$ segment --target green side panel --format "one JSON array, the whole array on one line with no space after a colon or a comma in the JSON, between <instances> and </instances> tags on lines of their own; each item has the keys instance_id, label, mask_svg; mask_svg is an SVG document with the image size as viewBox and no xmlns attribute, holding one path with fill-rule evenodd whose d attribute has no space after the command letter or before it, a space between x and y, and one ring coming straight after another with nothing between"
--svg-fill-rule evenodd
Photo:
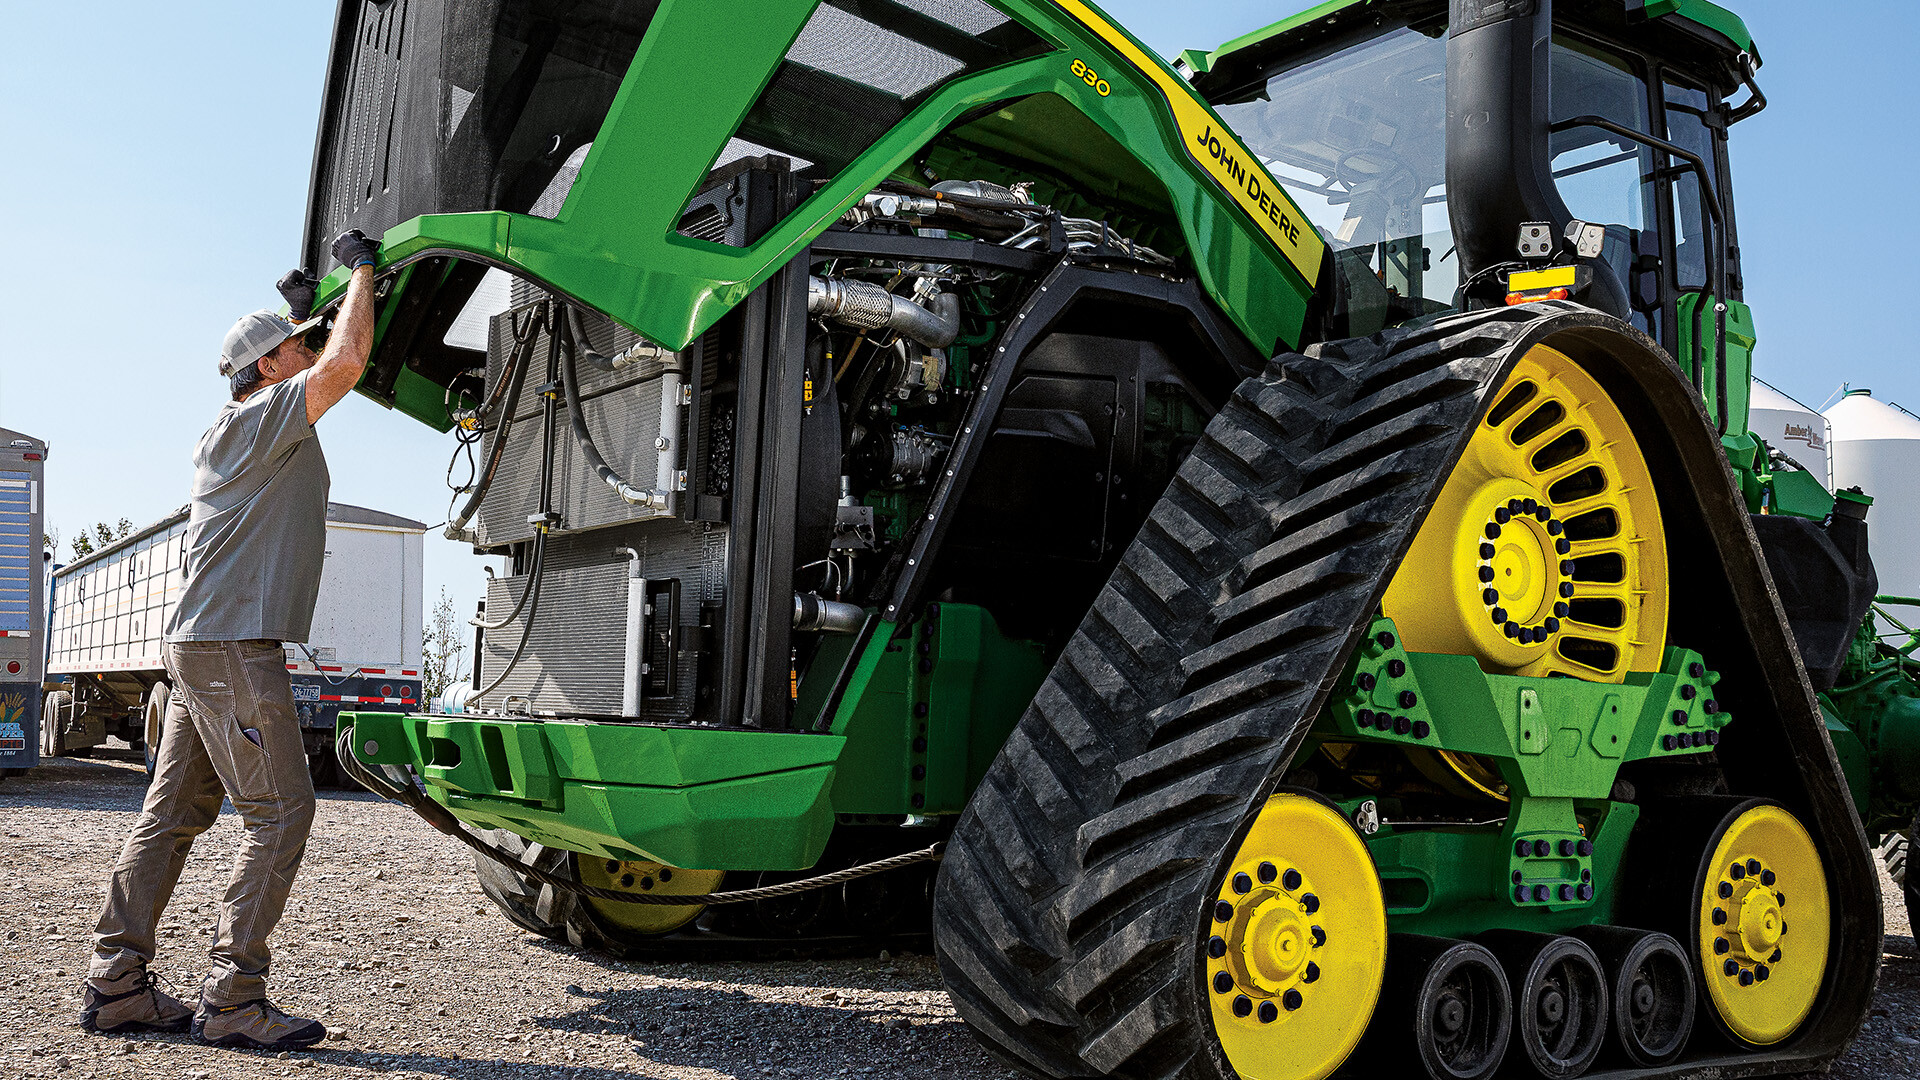
<instances>
[{"instance_id":1,"label":"green side panel","mask_svg":"<svg viewBox=\"0 0 1920 1080\"><path fill-rule=\"evenodd\" d=\"M1726 315L1726 344L1728 417L1721 430L1731 433L1747 432L1751 383L1752 355L1757 339L1751 308L1742 302L1730 301ZM1717 395L1714 356L1714 313L1711 300L1706 300L1706 310L1699 312L1700 344L1696 349L1694 342L1695 315L1703 302L1704 293L1694 292L1681 297L1678 303L1678 323L1681 364L1688 377L1701 387L1707 412L1717 420ZM1702 369L1696 379L1695 366Z\"/></svg>"},{"instance_id":2,"label":"green side panel","mask_svg":"<svg viewBox=\"0 0 1920 1080\"><path fill-rule=\"evenodd\" d=\"M1737 486L1750 513L1761 513L1767 504L1769 489L1765 480L1766 466L1766 449L1760 439L1749 431L1743 431L1736 434L1723 435L1721 439L1723 451L1727 457Z\"/></svg>"},{"instance_id":3,"label":"green side panel","mask_svg":"<svg viewBox=\"0 0 1920 1080\"><path fill-rule=\"evenodd\" d=\"M1705 0L1628 0L1629 10L1637 6L1647 18L1657 18L1670 16L1692 22L1722 35L1739 48L1753 54L1757 65L1759 57L1750 32L1741 18L1725 8Z\"/></svg>"},{"instance_id":4,"label":"green side panel","mask_svg":"<svg viewBox=\"0 0 1920 1080\"><path fill-rule=\"evenodd\" d=\"M838 813L889 815L958 813L1046 676L1047 667L1039 646L1005 637L985 609L961 604L930 604L921 617L908 625L884 624L868 646L832 727L847 739L833 787L833 804Z\"/></svg>"},{"instance_id":5,"label":"green side panel","mask_svg":"<svg viewBox=\"0 0 1920 1080\"><path fill-rule=\"evenodd\" d=\"M804 869L814 864L831 831L833 765L846 741L835 735L594 723L477 719L375 713L346 713L341 722L353 724L354 751L369 764L411 765L423 776L429 795L478 828L505 828L534 840L571 850L625 859L642 858L690 868Z\"/></svg>"},{"instance_id":6,"label":"green side panel","mask_svg":"<svg viewBox=\"0 0 1920 1080\"><path fill-rule=\"evenodd\" d=\"M1790 470L1772 472L1767 480L1771 495L1770 506L1773 513L1823 520L1833 511L1835 499L1826 489L1823 483L1810 472Z\"/></svg>"},{"instance_id":7,"label":"green side panel","mask_svg":"<svg viewBox=\"0 0 1920 1080\"><path fill-rule=\"evenodd\" d=\"M1843 721L1823 694L1819 703L1829 737L1840 763L1856 808L1863 818L1867 817L1871 799L1869 754L1859 735Z\"/></svg>"}]
</instances>

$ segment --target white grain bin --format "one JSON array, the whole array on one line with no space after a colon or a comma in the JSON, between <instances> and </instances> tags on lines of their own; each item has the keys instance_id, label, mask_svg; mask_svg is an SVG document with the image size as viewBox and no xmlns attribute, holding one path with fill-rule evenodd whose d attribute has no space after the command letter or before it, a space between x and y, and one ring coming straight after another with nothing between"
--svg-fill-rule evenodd
<instances>
[{"instance_id":1,"label":"white grain bin","mask_svg":"<svg viewBox=\"0 0 1920 1080\"><path fill-rule=\"evenodd\" d=\"M1920 476L1920 419L1898 408L1874 399L1868 390L1851 390L1824 413L1831 431L1830 458L1835 485L1842 489L1857 486L1876 500L1867 517L1870 548L1882 593L1909 596L1920 594Z\"/></svg>"},{"instance_id":2,"label":"white grain bin","mask_svg":"<svg viewBox=\"0 0 1920 1080\"><path fill-rule=\"evenodd\" d=\"M1818 413L1757 378L1752 380L1749 429L1771 447L1784 453L1812 473L1825 485L1831 488L1828 454L1828 422Z\"/></svg>"}]
</instances>

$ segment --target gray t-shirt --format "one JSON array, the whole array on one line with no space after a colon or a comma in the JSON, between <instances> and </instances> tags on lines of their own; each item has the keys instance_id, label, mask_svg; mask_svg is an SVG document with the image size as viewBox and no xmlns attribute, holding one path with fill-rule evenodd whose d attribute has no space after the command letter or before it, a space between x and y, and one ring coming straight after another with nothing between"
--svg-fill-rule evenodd
<instances>
[{"instance_id":1,"label":"gray t-shirt","mask_svg":"<svg viewBox=\"0 0 1920 1080\"><path fill-rule=\"evenodd\" d=\"M306 371L252 393L243 402L229 402L197 444L185 567L186 582L165 633L168 642L266 639L305 643L309 635L324 560L330 476L315 429L306 419Z\"/></svg>"}]
</instances>

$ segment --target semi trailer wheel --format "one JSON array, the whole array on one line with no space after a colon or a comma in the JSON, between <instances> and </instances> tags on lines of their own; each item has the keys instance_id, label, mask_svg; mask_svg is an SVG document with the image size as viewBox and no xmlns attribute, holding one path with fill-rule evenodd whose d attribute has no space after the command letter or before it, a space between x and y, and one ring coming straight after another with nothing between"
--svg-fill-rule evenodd
<instances>
[{"instance_id":1,"label":"semi trailer wheel","mask_svg":"<svg viewBox=\"0 0 1920 1080\"><path fill-rule=\"evenodd\" d=\"M164 727L165 716L170 702L170 685L163 679L155 682L149 690L143 711L144 727L143 749L147 775L151 778L155 773Z\"/></svg>"},{"instance_id":2,"label":"semi trailer wheel","mask_svg":"<svg viewBox=\"0 0 1920 1080\"><path fill-rule=\"evenodd\" d=\"M1610 1022L1612 1055L1622 1065L1649 1068L1671 1063L1685 1050L1696 1016L1696 997L1692 966L1683 947L1668 934L1608 926L1589 926L1568 931L1588 945L1600 959L1607 975L1611 1010Z\"/></svg>"},{"instance_id":3,"label":"semi trailer wheel","mask_svg":"<svg viewBox=\"0 0 1920 1080\"><path fill-rule=\"evenodd\" d=\"M64 752L64 725L63 712L71 712L72 696L68 691L51 691L44 698L40 728L40 754L43 759L50 759L62 756Z\"/></svg>"},{"instance_id":4,"label":"semi trailer wheel","mask_svg":"<svg viewBox=\"0 0 1920 1080\"><path fill-rule=\"evenodd\" d=\"M1879 850L1888 874L1895 886L1903 895L1911 933L1920 938L1920 915L1920 879L1911 873L1912 838L1920 832L1920 815L1916 815L1915 826L1907 830L1890 834L1883 838Z\"/></svg>"}]
</instances>

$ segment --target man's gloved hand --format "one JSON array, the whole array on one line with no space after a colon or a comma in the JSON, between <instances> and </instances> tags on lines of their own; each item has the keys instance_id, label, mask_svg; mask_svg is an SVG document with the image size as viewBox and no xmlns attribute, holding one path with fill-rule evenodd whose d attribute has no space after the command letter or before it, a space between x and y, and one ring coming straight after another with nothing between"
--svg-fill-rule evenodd
<instances>
[{"instance_id":1,"label":"man's gloved hand","mask_svg":"<svg viewBox=\"0 0 1920 1080\"><path fill-rule=\"evenodd\" d=\"M297 268L291 270L276 283L276 288L289 305L289 318L296 323L304 321L310 316L316 296L319 282L304 270Z\"/></svg>"},{"instance_id":2,"label":"man's gloved hand","mask_svg":"<svg viewBox=\"0 0 1920 1080\"><path fill-rule=\"evenodd\" d=\"M332 244L331 253L340 264L352 270L363 264L377 265L378 244L356 228L340 234Z\"/></svg>"}]
</instances>

